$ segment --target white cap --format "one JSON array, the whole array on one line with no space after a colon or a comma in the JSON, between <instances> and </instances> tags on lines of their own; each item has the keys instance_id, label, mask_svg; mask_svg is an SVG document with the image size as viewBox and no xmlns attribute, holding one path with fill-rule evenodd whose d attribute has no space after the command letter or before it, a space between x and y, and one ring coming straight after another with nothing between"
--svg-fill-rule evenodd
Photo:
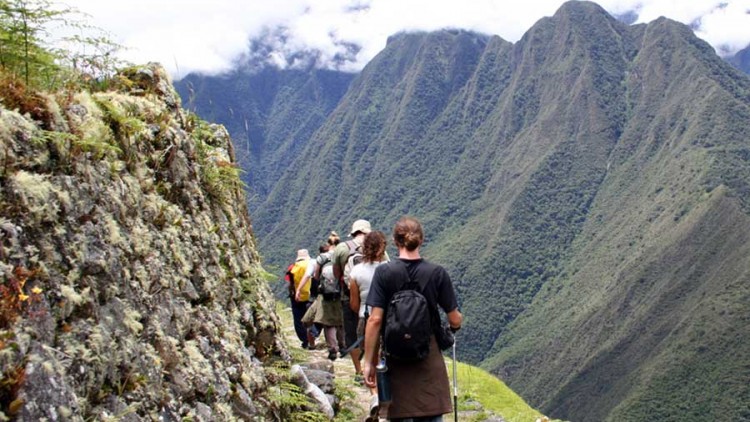
<instances>
[{"instance_id":1,"label":"white cap","mask_svg":"<svg viewBox=\"0 0 750 422\"><path fill-rule=\"evenodd\" d=\"M351 230L350 235L353 236L358 232L363 232L361 233L367 234L371 232L371 227L370 222L366 220L361 219L354 222Z\"/></svg>"}]
</instances>

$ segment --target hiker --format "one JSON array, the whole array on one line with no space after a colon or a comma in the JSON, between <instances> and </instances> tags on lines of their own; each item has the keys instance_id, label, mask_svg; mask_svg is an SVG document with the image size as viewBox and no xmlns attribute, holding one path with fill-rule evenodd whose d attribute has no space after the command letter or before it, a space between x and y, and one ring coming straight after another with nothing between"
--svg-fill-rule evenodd
<instances>
[{"instance_id":1,"label":"hiker","mask_svg":"<svg viewBox=\"0 0 750 422\"><path fill-rule=\"evenodd\" d=\"M362 247L363 261L352 268L349 285L350 293L350 306L353 311L357 312L359 317L357 329L358 340L364 338L366 320L369 316L369 309L366 305L366 302L372 279L376 267L386 262L386 241L384 233L380 231L372 231L365 236ZM370 387L371 399L370 407L371 417L376 417L378 402L376 388Z\"/></svg>"},{"instance_id":2,"label":"hiker","mask_svg":"<svg viewBox=\"0 0 750 422\"><path fill-rule=\"evenodd\" d=\"M335 360L339 352L339 347L337 339L337 331L343 325L341 305L340 292L330 291L328 285L339 286L338 282L334 279L332 268L332 249L339 243L340 239L336 232L331 232L326 243L320 246L319 250L320 254L314 261L314 269L313 276L304 278L298 290L298 294L312 278L318 280L318 295L310 309L314 314L311 319L312 323L322 327L328 350L328 359Z\"/></svg>"},{"instance_id":3,"label":"hiker","mask_svg":"<svg viewBox=\"0 0 750 422\"><path fill-rule=\"evenodd\" d=\"M363 383L362 369L360 360L361 354L361 348L356 344L357 336L358 313L352 310L350 306L349 277L352 267L356 264L357 256L361 259L361 246L366 235L371 232L371 224L366 220L359 219L355 221L350 232L352 239L338 244L333 253L333 272L336 279L340 282L342 287L341 302L343 317L343 337L339 334L339 345L350 354L355 370L355 382Z\"/></svg>"},{"instance_id":4,"label":"hiker","mask_svg":"<svg viewBox=\"0 0 750 422\"><path fill-rule=\"evenodd\" d=\"M297 295L297 290L311 261L308 250L306 249L301 249L297 251L296 261L287 268L285 276L291 304L294 326L296 334L301 343L301 347L305 349L314 348L314 336L312 330L305 327L302 322L302 318L311 304L309 301L310 295L309 285L304 288Z\"/></svg>"},{"instance_id":5,"label":"hiker","mask_svg":"<svg viewBox=\"0 0 750 422\"><path fill-rule=\"evenodd\" d=\"M394 226L393 239L400 256L391 262L378 266L375 271L366 304L372 308L365 330L365 349L364 368L365 384L370 387L376 387L376 367L378 363L381 337L386 331L387 309L392 309L391 299L407 283L418 283L429 308L437 310L438 305L446 314L451 330L455 331L460 328L462 321L452 283L446 269L422 259L419 250L425 237L419 221L411 217L402 217ZM449 381L445 364L433 331L429 336L429 347L427 355L420 360L401 360L391 356L385 347L387 371L391 400L385 415L381 405L381 415L393 420L408 418L420 421L442 421L442 415L452 411Z\"/></svg>"}]
</instances>

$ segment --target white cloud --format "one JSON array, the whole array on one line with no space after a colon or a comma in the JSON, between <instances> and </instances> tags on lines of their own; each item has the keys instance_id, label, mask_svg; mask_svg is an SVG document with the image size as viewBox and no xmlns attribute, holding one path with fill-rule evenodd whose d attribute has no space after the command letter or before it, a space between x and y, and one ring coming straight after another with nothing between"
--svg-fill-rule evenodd
<instances>
[{"instance_id":1,"label":"white cloud","mask_svg":"<svg viewBox=\"0 0 750 422\"><path fill-rule=\"evenodd\" d=\"M697 35L704 39L714 46L718 50L728 53L733 53L743 48L747 47L750 42L750 0L733 2L722 8L716 8L707 15L702 17L700 28L696 31Z\"/></svg>"},{"instance_id":2,"label":"white cloud","mask_svg":"<svg viewBox=\"0 0 750 422\"><path fill-rule=\"evenodd\" d=\"M192 71L215 73L230 69L236 59L247 52L248 39L269 33L269 29L284 27L285 41L267 59L282 64L293 52L318 50L322 62L331 63L336 56L347 53L347 42L360 46L356 62L347 64L346 70L358 70L384 47L388 36L403 30L434 30L447 27L467 29L500 36L509 41L517 41L539 18L552 15L563 2L559 0L525 0L521 2L504 2L500 0L475 0L464 2L453 0L283 0L275 1L253 0L186 0L178 2L163 0L133 0L126 2L112 2L97 0L69 0L65 2L92 16L92 23L112 33L115 40L129 47L124 57L134 62L159 61L178 77ZM641 23L663 16L688 24L699 22L696 33L724 53L732 53L750 44L750 0L601 0L600 4L614 15L636 10Z\"/></svg>"}]
</instances>

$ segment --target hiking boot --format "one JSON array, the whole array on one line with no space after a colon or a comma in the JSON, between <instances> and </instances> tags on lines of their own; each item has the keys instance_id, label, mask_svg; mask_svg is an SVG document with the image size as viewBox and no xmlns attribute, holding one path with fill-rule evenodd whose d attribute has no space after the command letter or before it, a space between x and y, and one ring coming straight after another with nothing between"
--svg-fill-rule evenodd
<instances>
[{"instance_id":1,"label":"hiking boot","mask_svg":"<svg viewBox=\"0 0 750 422\"><path fill-rule=\"evenodd\" d=\"M354 382L359 385L364 386L364 379L363 374L357 373L359 374L355 374L354 378Z\"/></svg>"},{"instance_id":2,"label":"hiking boot","mask_svg":"<svg viewBox=\"0 0 750 422\"><path fill-rule=\"evenodd\" d=\"M329 351L328 357L327 358L332 361L335 361L337 358L337 354L339 354L335 351Z\"/></svg>"}]
</instances>

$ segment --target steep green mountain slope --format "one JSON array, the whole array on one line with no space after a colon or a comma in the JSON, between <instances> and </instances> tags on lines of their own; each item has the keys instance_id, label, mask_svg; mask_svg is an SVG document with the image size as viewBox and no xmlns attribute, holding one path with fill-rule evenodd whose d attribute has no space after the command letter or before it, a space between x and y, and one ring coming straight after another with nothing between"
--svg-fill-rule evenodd
<instances>
[{"instance_id":1,"label":"steep green mountain slope","mask_svg":"<svg viewBox=\"0 0 750 422\"><path fill-rule=\"evenodd\" d=\"M727 60L741 70L746 73L750 73L750 46L746 47L746 48L741 50Z\"/></svg>"},{"instance_id":2,"label":"steep green mountain slope","mask_svg":"<svg viewBox=\"0 0 750 422\"><path fill-rule=\"evenodd\" d=\"M400 214L414 214L423 221L428 236L423 255L447 266L454 280L466 320L459 337L460 357L497 373L534 406L556 417L573 420L741 420L750 418L748 308L748 217L750 80L720 58L685 26L665 19L634 27L620 23L592 2L569 2L550 18L541 19L518 43L463 31L398 34L351 84L334 111L316 131L253 214L254 227L265 262L282 266L298 247L314 247L330 228L344 232L355 218L368 218L376 228L388 231ZM308 159L312 155L327 157L329 166Z\"/></svg>"},{"instance_id":3,"label":"steep green mountain slope","mask_svg":"<svg viewBox=\"0 0 750 422\"><path fill-rule=\"evenodd\" d=\"M320 126L336 105L355 75L348 73L317 69L297 70L281 70L271 67L259 68L249 66L228 74L216 76L190 74L174 84L187 108L207 119L225 125L233 140L238 160L244 170L243 179L247 184L251 209L261 200L265 198L280 174L287 170L295 157L299 156L301 150L314 131Z\"/></svg>"},{"instance_id":4,"label":"steep green mountain slope","mask_svg":"<svg viewBox=\"0 0 750 422\"><path fill-rule=\"evenodd\" d=\"M261 227L264 255L272 262L281 264L297 245L315 245L331 227L346 233L346 227L358 216L368 217L376 227L386 228L401 214L411 209L428 209L431 197L438 193L441 169L426 164L430 161L446 163L453 162L454 154L441 148L419 150L416 145L429 145L429 135L437 129L434 123L469 79L487 41L487 37L457 31L429 34L409 34L391 38L389 45L362 73L354 82L336 110L311 140L292 172L285 173L267 199L254 214L254 225ZM327 159L327 165L308 161L304 157L314 153ZM450 213L448 207L440 212ZM452 171L448 166L443 171Z\"/></svg>"},{"instance_id":5,"label":"steep green mountain slope","mask_svg":"<svg viewBox=\"0 0 750 422\"><path fill-rule=\"evenodd\" d=\"M527 399L558 416L575 420L743 420L750 417L748 329L749 270L748 170L747 165L750 131L745 123L750 117L750 81L721 63L709 47L690 36L687 29L663 19L648 25L624 83L627 89L628 122L608 162L609 169L593 203L582 231L572 246L563 274L544 287L531 306L498 342L485 366L500 374Z\"/></svg>"}]
</instances>

